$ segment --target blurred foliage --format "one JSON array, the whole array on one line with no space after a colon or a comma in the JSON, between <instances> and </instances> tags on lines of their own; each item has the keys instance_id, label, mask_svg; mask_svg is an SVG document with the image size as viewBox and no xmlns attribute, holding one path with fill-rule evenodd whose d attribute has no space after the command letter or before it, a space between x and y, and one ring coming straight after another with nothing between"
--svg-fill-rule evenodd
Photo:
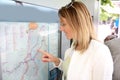
<instances>
[{"instance_id":1,"label":"blurred foliage","mask_svg":"<svg viewBox=\"0 0 120 80\"><path fill-rule=\"evenodd\" d=\"M101 8L100 19L102 21L107 21L110 16L111 18L111 14L107 13L109 12L103 11L105 10Z\"/></svg>"},{"instance_id":2,"label":"blurred foliage","mask_svg":"<svg viewBox=\"0 0 120 80\"><path fill-rule=\"evenodd\" d=\"M103 21L107 21L108 19L108 18L116 16L116 14L109 13L104 10L105 9L100 8L100 20ZM110 7L114 7L114 5L113 5L111 0L101 0L101 6L102 6L110 5Z\"/></svg>"},{"instance_id":3,"label":"blurred foliage","mask_svg":"<svg viewBox=\"0 0 120 80\"><path fill-rule=\"evenodd\" d=\"M101 5L105 5L110 4L108 5L112 6L112 4L111 0L101 0Z\"/></svg>"}]
</instances>

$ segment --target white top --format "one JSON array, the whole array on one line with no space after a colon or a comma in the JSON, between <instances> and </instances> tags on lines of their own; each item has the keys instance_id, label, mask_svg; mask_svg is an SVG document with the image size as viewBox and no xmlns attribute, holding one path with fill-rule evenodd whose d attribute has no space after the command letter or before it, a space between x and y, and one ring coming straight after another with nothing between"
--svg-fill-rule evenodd
<instances>
[{"instance_id":1,"label":"white top","mask_svg":"<svg viewBox=\"0 0 120 80\"><path fill-rule=\"evenodd\" d=\"M74 52L74 51L73 49L65 59L63 63L62 64L62 69L64 72L64 80L66 80L67 76L67 74L70 62L72 55Z\"/></svg>"},{"instance_id":2,"label":"white top","mask_svg":"<svg viewBox=\"0 0 120 80\"><path fill-rule=\"evenodd\" d=\"M67 80L112 80L113 66L113 62L111 54L107 46L104 45L104 44L94 40L93 39L90 43L89 47L88 47L87 51L83 52L85 53L80 53L79 51L75 51L74 49L74 51L71 58L67 74ZM65 53L65 58L67 57L72 50L72 48L69 48ZM62 69L62 60L60 64L58 67Z\"/></svg>"}]
</instances>

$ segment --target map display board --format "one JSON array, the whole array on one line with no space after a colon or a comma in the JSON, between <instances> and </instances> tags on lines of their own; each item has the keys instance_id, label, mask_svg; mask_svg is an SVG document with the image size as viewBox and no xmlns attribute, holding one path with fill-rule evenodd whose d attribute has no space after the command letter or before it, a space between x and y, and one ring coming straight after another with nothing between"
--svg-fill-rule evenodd
<instances>
[{"instance_id":1,"label":"map display board","mask_svg":"<svg viewBox=\"0 0 120 80\"><path fill-rule=\"evenodd\" d=\"M49 68L49 64L47 63L42 62L41 59L42 54L37 52L37 51L39 48L49 52L50 53L56 56L58 56L58 23L51 23L27 22L0 22L0 49L2 73L2 80L48 80Z\"/></svg>"}]
</instances>

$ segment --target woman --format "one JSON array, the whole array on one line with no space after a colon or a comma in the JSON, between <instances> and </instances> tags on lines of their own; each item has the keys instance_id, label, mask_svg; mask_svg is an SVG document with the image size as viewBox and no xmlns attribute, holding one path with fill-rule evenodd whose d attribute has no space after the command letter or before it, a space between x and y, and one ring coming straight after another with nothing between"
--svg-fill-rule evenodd
<instances>
[{"instance_id":1,"label":"woman","mask_svg":"<svg viewBox=\"0 0 120 80\"><path fill-rule=\"evenodd\" d=\"M71 48L67 49L65 53L65 56L63 61L60 59L50 54L49 53L39 49L38 51L41 53L43 53L42 61L47 62L52 62L56 65L55 66L63 70L63 76L64 80L112 80L113 67L113 63L110 51L109 50L105 45L98 41L96 39L95 33L92 21L92 19L88 10L85 5L81 2L71 2L71 3L61 8L58 13L60 20L60 30L64 32L68 40L72 39L73 41Z\"/></svg>"}]
</instances>

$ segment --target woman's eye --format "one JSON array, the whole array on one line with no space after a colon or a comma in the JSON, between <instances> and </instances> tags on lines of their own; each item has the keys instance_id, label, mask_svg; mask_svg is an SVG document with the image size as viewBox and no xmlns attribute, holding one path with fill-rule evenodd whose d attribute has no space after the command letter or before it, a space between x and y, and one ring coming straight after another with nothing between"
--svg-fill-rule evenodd
<instances>
[{"instance_id":1,"label":"woman's eye","mask_svg":"<svg viewBox=\"0 0 120 80\"><path fill-rule=\"evenodd\" d=\"M65 26L65 24L64 23L60 23L61 26Z\"/></svg>"}]
</instances>

